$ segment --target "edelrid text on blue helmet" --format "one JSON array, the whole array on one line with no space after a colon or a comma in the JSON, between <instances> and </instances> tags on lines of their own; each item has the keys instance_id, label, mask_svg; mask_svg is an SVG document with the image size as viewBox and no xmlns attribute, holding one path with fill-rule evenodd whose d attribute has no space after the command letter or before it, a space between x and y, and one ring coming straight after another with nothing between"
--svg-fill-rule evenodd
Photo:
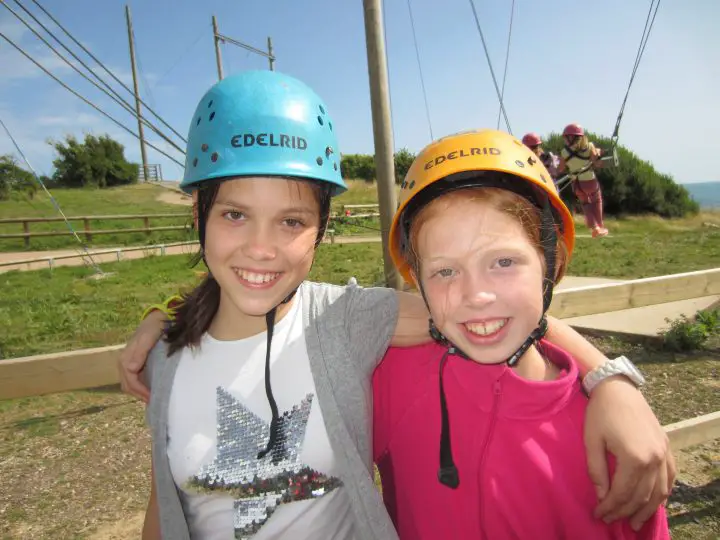
<instances>
[{"instance_id":1,"label":"edelrid text on blue helmet","mask_svg":"<svg viewBox=\"0 0 720 540\"><path fill-rule=\"evenodd\" d=\"M333 186L333 196L348 189L341 177L339 148L332 121L322 100L307 86L299 80L277 72L265 71L247 71L224 79L209 89L198 104L189 129L184 178L179 186L189 193L201 182L216 178L240 176L277 176L307 178L329 183Z\"/></svg>"}]
</instances>

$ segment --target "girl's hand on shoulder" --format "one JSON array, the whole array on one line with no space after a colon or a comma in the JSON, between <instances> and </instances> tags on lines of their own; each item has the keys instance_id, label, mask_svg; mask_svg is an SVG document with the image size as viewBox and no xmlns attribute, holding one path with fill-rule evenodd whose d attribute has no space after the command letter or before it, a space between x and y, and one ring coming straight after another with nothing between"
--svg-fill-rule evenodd
<instances>
[{"instance_id":1,"label":"girl's hand on shoulder","mask_svg":"<svg viewBox=\"0 0 720 540\"><path fill-rule=\"evenodd\" d=\"M167 315L160 311L152 311L141 323L123 350L118 361L118 368L122 391L136 397L146 403L149 402L150 395L149 388L140 380L140 375L145 366L150 352L162 335Z\"/></svg>"},{"instance_id":2,"label":"girl's hand on shoulder","mask_svg":"<svg viewBox=\"0 0 720 540\"><path fill-rule=\"evenodd\" d=\"M676 470L667 435L639 390L623 377L615 377L602 382L593 390L586 415L585 436L589 473L594 484L600 502L595 511L595 516L609 523L620 518L630 518L633 529L638 530L668 498L676 475ZM617 464L613 479L608 478L607 452L616 456Z\"/></svg>"}]
</instances>

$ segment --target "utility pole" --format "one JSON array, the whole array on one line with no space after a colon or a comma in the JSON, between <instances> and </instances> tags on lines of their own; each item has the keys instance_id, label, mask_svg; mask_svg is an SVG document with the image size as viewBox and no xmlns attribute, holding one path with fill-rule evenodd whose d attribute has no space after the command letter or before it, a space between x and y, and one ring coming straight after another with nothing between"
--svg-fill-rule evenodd
<instances>
[{"instance_id":1,"label":"utility pole","mask_svg":"<svg viewBox=\"0 0 720 540\"><path fill-rule=\"evenodd\" d=\"M219 45L220 39L218 30L217 19L213 14L212 19L213 33L217 67L218 75L218 79L221 80L223 79L223 71L221 54Z\"/></svg>"},{"instance_id":2,"label":"utility pole","mask_svg":"<svg viewBox=\"0 0 720 540\"><path fill-rule=\"evenodd\" d=\"M274 64L275 58L273 55L272 38L268 35L267 41L268 53L269 67L270 71L274 71Z\"/></svg>"},{"instance_id":3,"label":"utility pole","mask_svg":"<svg viewBox=\"0 0 720 540\"><path fill-rule=\"evenodd\" d=\"M142 162L144 177L144 181L148 182L149 174L143 124L141 118L142 118L136 69L134 44L132 24L129 6L125 6L128 33L131 67L133 79L134 90L136 110L137 119Z\"/></svg>"},{"instance_id":4,"label":"utility pole","mask_svg":"<svg viewBox=\"0 0 720 540\"><path fill-rule=\"evenodd\" d=\"M266 52L219 33L216 17L213 15L212 20L213 30L218 73L219 80L223 80L223 70L219 43L228 43L239 47L269 59L269 69L274 72L274 63L276 59L273 54L272 41L271 37L267 37L267 43L268 51Z\"/></svg>"},{"instance_id":5,"label":"utility pole","mask_svg":"<svg viewBox=\"0 0 720 540\"><path fill-rule=\"evenodd\" d=\"M398 290L402 290L402 280L395 268L389 253L389 233L393 216L397 206L396 188L394 178L394 147L389 95L389 88L381 0L363 0L366 41L371 100L378 196L380 215L385 277L387 286Z\"/></svg>"}]
</instances>

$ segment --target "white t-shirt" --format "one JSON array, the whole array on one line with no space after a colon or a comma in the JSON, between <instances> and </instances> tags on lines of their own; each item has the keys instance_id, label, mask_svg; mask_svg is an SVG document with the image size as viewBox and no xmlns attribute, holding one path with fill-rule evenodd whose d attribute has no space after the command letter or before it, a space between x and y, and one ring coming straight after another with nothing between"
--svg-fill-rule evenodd
<instances>
[{"instance_id":1,"label":"white t-shirt","mask_svg":"<svg viewBox=\"0 0 720 540\"><path fill-rule=\"evenodd\" d=\"M186 347L181 354L170 397L168 419L168 457L175 483L180 489L182 503L192 538L207 540L225 540L235 538L313 540L350 540L354 538L352 509L346 492L337 477L338 467L326 431L309 363L304 334L301 295L296 295L289 311L275 326L272 342L270 379L281 419L278 450L260 460L256 455L267 446L272 412L266 396L264 379L267 333L236 341L219 341L206 334L196 352Z\"/></svg>"}]
</instances>

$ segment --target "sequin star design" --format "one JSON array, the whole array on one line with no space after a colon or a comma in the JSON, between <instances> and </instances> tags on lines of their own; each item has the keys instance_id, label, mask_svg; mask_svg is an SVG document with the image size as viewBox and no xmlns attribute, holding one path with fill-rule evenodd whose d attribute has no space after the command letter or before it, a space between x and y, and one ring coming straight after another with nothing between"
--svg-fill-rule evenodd
<instances>
[{"instance_id":1,"label":"sequin star design","mask_svg":"<svg viewBox=\"0 0 720 540\"><path fill-rule=\"evenodd\" d=\"M213 462L204 466L188 483L189 487L198 488L202 491L227 493L234 497L234 526L236 539L249 538L261 528L279 505L322 496L341 485L341 481L317 471L302 463L300 456L314 395L309 394L296 406L282 414L279 422L277 443L269 454L258 460L258 453L265 448L270 432L270 425L248 410L243 404L222 388L217 387L217 455Z\"/></svg>"}]
</instances>

